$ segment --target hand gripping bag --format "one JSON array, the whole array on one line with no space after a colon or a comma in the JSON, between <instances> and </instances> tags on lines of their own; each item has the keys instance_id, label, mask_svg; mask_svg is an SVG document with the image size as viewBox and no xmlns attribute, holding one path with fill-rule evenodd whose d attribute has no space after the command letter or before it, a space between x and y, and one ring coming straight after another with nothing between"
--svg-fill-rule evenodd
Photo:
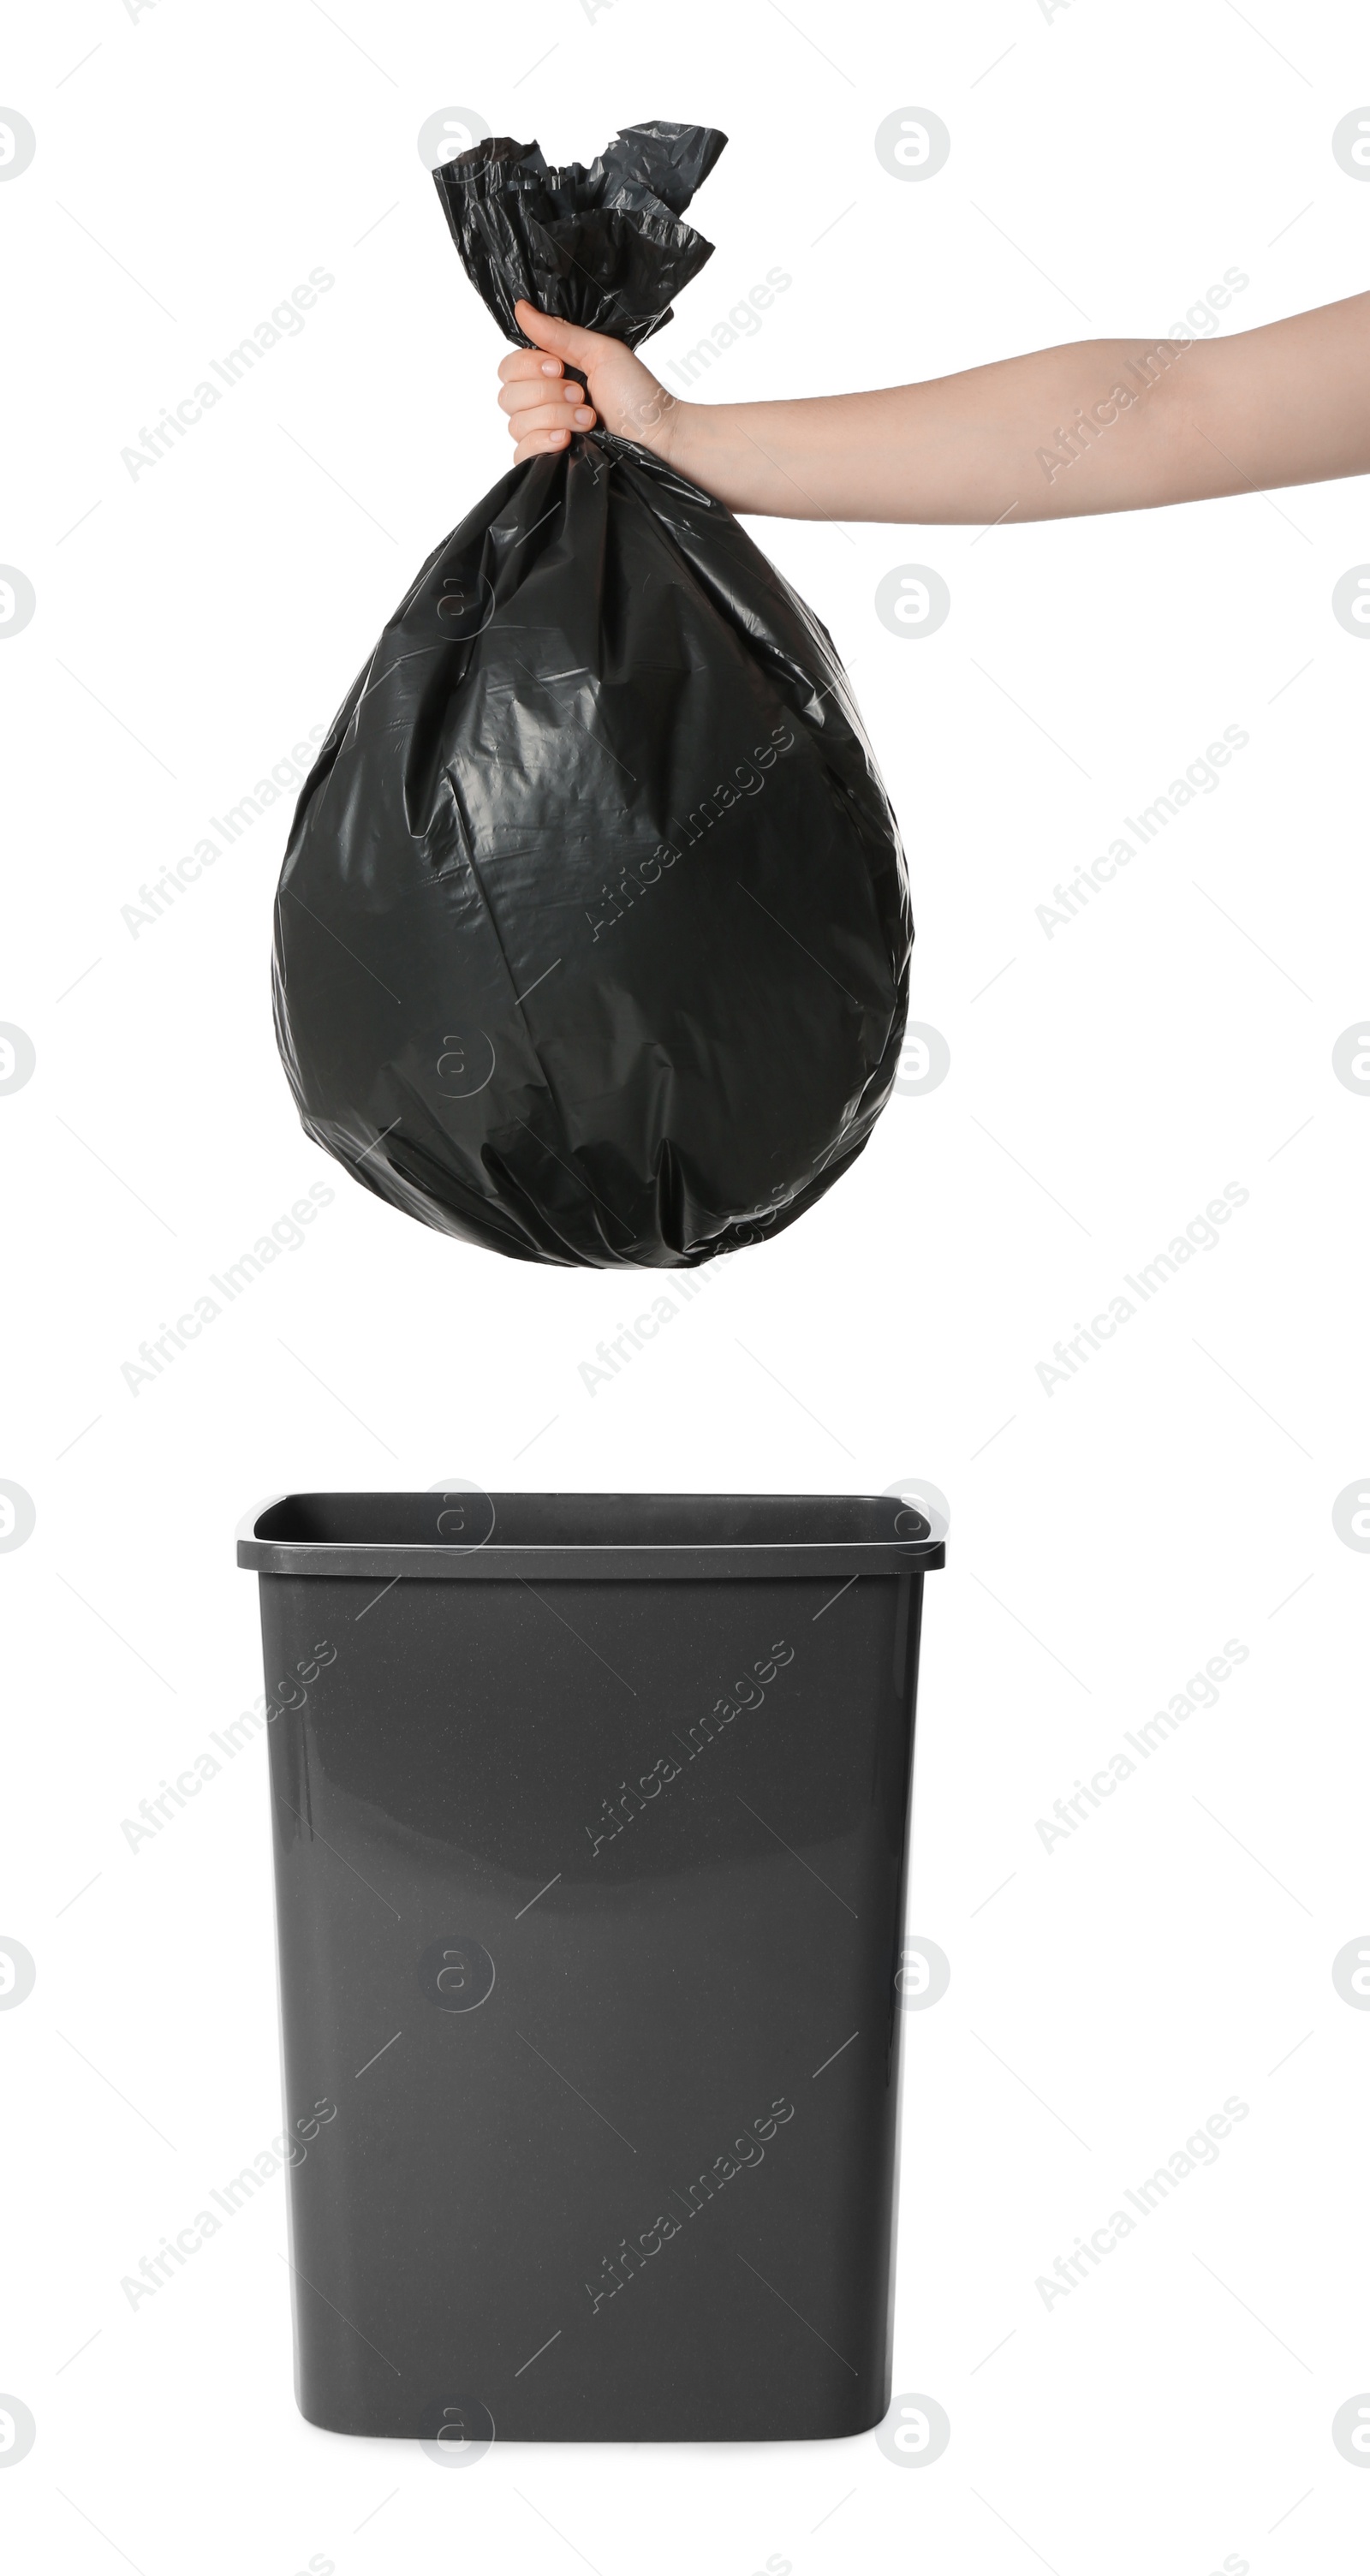
<instances>
[{"instance_id":1,"label":"hand gripping bag","mask_svg":"<svg viewBox=\"0 0 1370 2576\"><path fill-rule=\"evenodd\" d=\"M688 1267L783 1229L825 1193L864 1146L898 1069L912 927L899 836L846 678L826 630L721 505L630 439L596 430L509 472L424 564L337 715L300 797L277 894L274 981L277 1039L305 1129L375 1194L435 1228L523 1260L594 1266ZM433 174L466 271L509 340L516 298L636 346L671 318L670 298L702 268L712 248L680 218L726 140L713 130L655 122L625 130L590 167L548 168L538 147L490 138Z\"/></svg>"}]
</instances>

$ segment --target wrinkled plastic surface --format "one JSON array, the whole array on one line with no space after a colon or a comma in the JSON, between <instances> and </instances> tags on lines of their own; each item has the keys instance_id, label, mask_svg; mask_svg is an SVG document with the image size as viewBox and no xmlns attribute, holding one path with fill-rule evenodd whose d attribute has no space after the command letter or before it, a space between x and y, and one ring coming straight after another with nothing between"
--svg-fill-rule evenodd
<instances>
[{"instance_id":1,"label":"wrinkled plastic surface","mask_svg":"<svg viewBox=\"0 0 1370 2576\"><path fill-rule=\"evenodd\" d=\"M903 1906L922 1578L944 1559L926 1521L887 1497L480 1495L293 1495L251 1516L238 1559L260 1574L282 2010L297 2398L308 2420L340 2433L462 2442L824 2439L859 2434L889 2405Z\"/></svg>"},{"instance_id":2,"label":"wrinkled plastic surface","mask_svg":"<svg viewBox=\"0 0 1370 2576\"><path fill-rule=\"evenodd\" d=\"M687 1267L784 1228L826 1192L865 1144L898 1069L912 931L899 835L832 639L726 509L633 442L596 431L505 476L426 562L338 713L299 801L276 902L275 1001L278 1042L306 1130L373 1192L432 1226L513 1256L563 1265ZM549 172L537 148L491 139L434 174L471 279L511 337L516 296L632 341L647 337L710 248L679 218L724 140L708 129L633 127L591 167Z\"/></svg>"},{"instance_id":3,"label":"wrinkled plastic surface","mask_svg":"<svg viewBox=\"0 0 1370 2576\"><path fill-rule=\"evenodd\" d=\"M522 297L545 312L636 346L671 318L670 298L694 277L712 255L712 245L679 219L727 143L717 130L658 123L625 129L594 163L550 171L539 148L493 137L435 170L434 179L467 273L508 339L530 346L515 320L514 305Z\"/></svg>"}]
</instances>

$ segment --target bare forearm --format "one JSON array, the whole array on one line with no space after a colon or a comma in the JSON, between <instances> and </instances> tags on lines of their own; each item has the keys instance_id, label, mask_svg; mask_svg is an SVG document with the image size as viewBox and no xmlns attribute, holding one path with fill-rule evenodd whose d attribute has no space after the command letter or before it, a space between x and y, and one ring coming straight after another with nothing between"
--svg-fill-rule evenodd
<instances>
[{"instance_id":1,"label":"bare forearm","mask_svg":"<svg viewBox=\"0 0 1370 2576\"><path fill-rule=\"evenodd\" d=\"M747 405L672 404L668 431L671 462L737 511L789 517L984 524L1143 508L1370 471L1370 296L1362 296L1222 341L1094 340L1037 352L929 382L862 394Z\"/></svg>"}]
</instances>

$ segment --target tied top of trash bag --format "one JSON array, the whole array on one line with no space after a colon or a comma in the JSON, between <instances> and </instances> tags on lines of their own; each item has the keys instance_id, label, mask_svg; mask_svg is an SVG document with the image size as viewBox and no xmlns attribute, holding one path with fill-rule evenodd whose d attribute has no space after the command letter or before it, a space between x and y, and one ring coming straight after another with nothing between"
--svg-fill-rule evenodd
<instances>
[{"instance_id":1,"label":"tied top of trash bag","mask_svg":"<svg viewBox=\"0 0 1370 2576\"><path fill-rule=\"evenodd\" d=\"M515 320L514 306L521 297L554 317L637 346L672 319L671 300L710 259L714 247L680 218L726 146L727 137L715 129L655 121L623 129L592 164L550 168L540 148L495 136L439 165L432 174L467 275L508 340L525 347L531 345Z\"/></svg>"}]
</instances>

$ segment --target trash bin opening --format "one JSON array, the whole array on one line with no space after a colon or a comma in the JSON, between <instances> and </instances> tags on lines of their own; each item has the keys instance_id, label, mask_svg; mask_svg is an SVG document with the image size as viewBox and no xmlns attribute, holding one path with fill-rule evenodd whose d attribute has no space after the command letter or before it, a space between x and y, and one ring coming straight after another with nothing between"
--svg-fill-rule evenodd
<instances>
[{"instance_id":1,"label":"trash bin opening","mask_svg":"<svg viewBox=\"0 0 1370 2576\"><path fill-rule=\"evenodd\" d=\"M250 1526L253 1540L362 1548L431 1546L438 1554L452 1545L452 1506L465 1507L476 1543L504 1548L665 1549L879 1546L929 1540L929 1523L896 1496L876 1495L544 1494L489 1494L464 1483L451 1493L306 1493L283 1496L256 1514Z\"/></svg>"}]
</instances>

